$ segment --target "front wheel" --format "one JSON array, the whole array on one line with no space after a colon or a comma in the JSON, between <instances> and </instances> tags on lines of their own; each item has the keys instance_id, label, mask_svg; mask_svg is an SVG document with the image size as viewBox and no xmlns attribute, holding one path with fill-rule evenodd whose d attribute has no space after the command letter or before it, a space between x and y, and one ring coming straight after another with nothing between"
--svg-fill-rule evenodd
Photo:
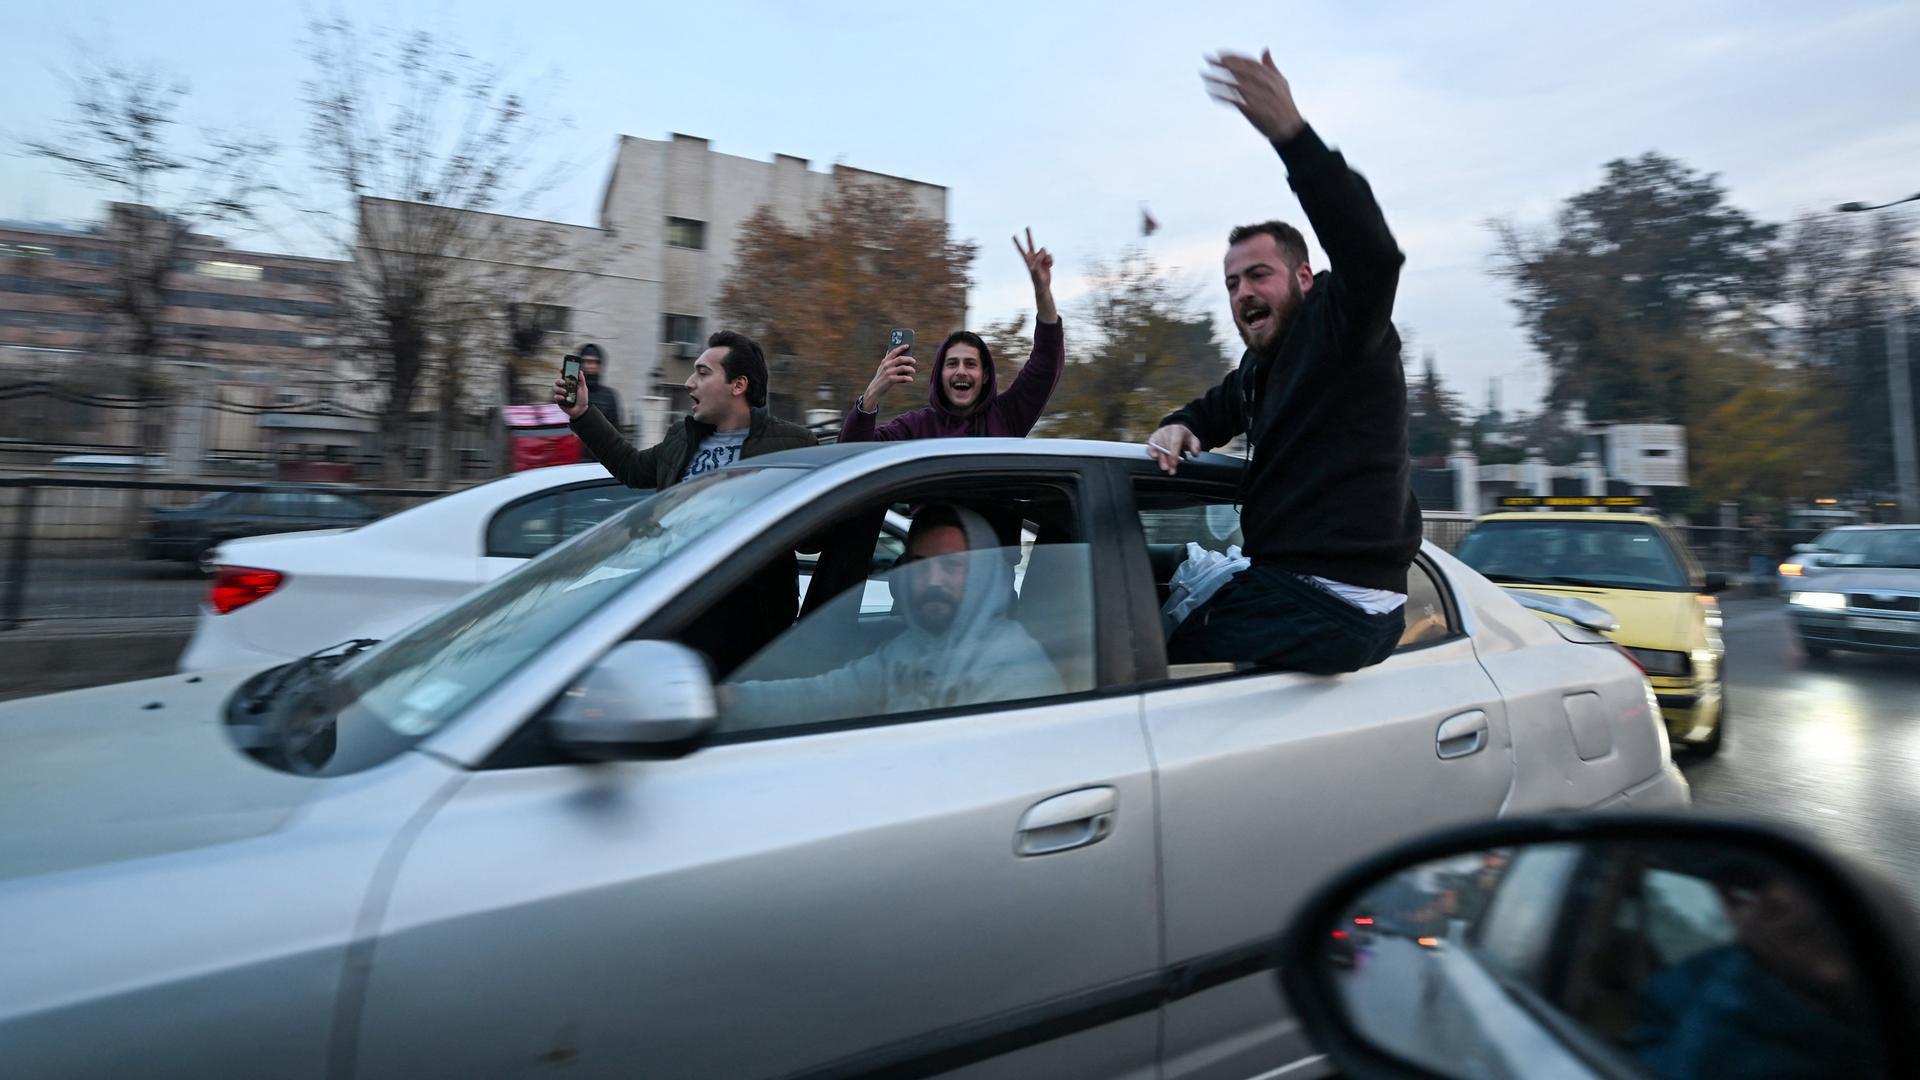
<instances>
[{"instance_id":1,"label":"front wheel","mask_svg":"<svg viewBox=\"0 0 1920 1080\"><path fill-rule=\"evenodd\" d=\"M1801 646L1808 657L1812 659L1820 659L1829 655L1831 651L1830 647L1809 640L1803 637L1801 641Z\"/></svg>"}]
</instances>

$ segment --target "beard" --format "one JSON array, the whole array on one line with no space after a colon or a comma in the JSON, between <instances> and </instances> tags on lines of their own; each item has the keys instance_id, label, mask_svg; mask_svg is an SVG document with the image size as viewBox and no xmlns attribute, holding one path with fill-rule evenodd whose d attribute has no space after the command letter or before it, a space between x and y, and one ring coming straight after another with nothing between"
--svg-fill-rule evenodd
<instances>
[{"instance_id":1,"label":"beard","mask_svg":"<svg viewBox=\"0 0 1920 1080\"><path fill-rule=\"evenodd\" d=\"M1236 328L1247 348L1256 352L1269 355L1275 352L1284 335L1288 322L1303 300L1304 292L1297 279L1290 274L1287 280L1287 296L1281 305L1271 308L1268 324L1257 333L1247 326L1236 311L1234 320Z\"/></svg>"},{"instance_id":2,"label":"beard","mask_svg":"<svg viewBox=\"0 0 1920 1080\"><path fill-rule=\"evenodd\" d=\"M958 613L959 597L943 589L931 588L916 592L913 601L915 614L923 627L932 633L939 634L947 630Z\"/></svg>"}]
</instances>

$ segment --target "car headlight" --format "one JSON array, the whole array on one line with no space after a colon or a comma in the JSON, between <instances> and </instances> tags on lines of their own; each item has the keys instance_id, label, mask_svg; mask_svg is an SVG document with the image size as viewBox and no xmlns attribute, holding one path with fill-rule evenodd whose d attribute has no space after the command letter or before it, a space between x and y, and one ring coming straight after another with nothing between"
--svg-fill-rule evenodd
<instances>
[{"instance_id":1,"label":"car headlight","mask_svg":"<svg viewBox=\"0 0 1920 1080\"><path fill-rule=\"evenodd\" d=\"M1783 576L1804 576L1804 565L1799 563L1787 562L1779 565L1778 569L1778 573Z\"/></svg>"},{"instance_id":2,"label":"car headlight","mask_svg":"<svg viewBox=\"0 0 1920 1080\"><path fill-rule=\"evenodd\" d=\"M1823 610L1842 610L1847 606L1845 594L1827 592L1793 592L1790 597L1790 603L1794 605Z\"/></svg>"},{"instance_id":3,"label":"car headlight","mask_svg":"<svg viewBox=\"0 0 1920 1080\"><path fill-rule=\"evenodd\" d=\"M1670 651L1635 648L1629 647L1627 651L1633 656L1647 674L1652 675L1677 677L1687 675L1690 670L1690 659L1686 653Z\"/></svg>"}]
</instances>

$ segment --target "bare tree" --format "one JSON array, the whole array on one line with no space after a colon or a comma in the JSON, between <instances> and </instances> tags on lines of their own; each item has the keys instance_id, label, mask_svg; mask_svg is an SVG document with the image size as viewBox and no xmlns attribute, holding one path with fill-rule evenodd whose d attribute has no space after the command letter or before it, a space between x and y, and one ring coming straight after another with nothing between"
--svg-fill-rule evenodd
<instances>
[{"instance_id":1,"label":"bare tree","mask_svg":"<svg viewBox=\"0 0 1920 1080\"><path fill-rule=\"evenodd\" d=\"M217 230L257 225L259 204L274 190L266 167L275 150L273 142L256 137L206 131L194 146L179 133L179 110L189 91L185 82L102 58L96 50L82 49L77 68L70 76L71 112L54 133L20 143L28 154L55 162L74 177L116 194L106 224L117 249L106 292L89 298L112 325L112 347L135 359L135 392L141 399L141 441L148 448L162 444L158 408L167 393L155 363L174 342L165 315L168 287L185 249Z\"/></svg>"},{"instance_id":2,"label":"bare tree","mask_svg":"<svg viewBox=\"0 0 1920 1080\"><path fill-rule=\"evenodd\" d=\"M342 206L324 215L342 248L352 253L356 266L345 291L346 337L375 386L380 406L381 457L388 482L403 480L411 423L422 391L429 391L443 425L458 413L461 389L479 384L469 370L483 360L475 323L493 317L502 305L486 302L489 282L499 283L489 265L521 259L509 251L526 222L505 215L521 213L562 174L563 164L536 174L545 128L497 66L480 61L420 30L391 41L368 43L342 18L311 23L307 45L313 73L305 85L312 161L323 179L342 196Z\"/></svg>"}]
</instances>

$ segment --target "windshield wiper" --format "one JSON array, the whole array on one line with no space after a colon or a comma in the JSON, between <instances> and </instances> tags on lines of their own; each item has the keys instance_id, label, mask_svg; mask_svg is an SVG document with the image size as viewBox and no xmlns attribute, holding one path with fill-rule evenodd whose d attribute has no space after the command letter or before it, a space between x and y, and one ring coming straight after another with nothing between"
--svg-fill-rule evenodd
<instances>
[{"instance_id":1,"label":"windshield wiper","mask_svg":"<svg viewBox=\"0 0 1920 1080\"><path fill-rule=\"evenodd\" d=\"M355 639L326 647L256 677L257 685L245 689L229 711L229 723L237 727L251 726L253 730L243 742L245 751L268 765L291 772L310 774L318 772L334 754L332 711L326 695L312 692L330 686L326 676L342 663L378 643L378 639Z\"/></svg>"}]
</instances>

